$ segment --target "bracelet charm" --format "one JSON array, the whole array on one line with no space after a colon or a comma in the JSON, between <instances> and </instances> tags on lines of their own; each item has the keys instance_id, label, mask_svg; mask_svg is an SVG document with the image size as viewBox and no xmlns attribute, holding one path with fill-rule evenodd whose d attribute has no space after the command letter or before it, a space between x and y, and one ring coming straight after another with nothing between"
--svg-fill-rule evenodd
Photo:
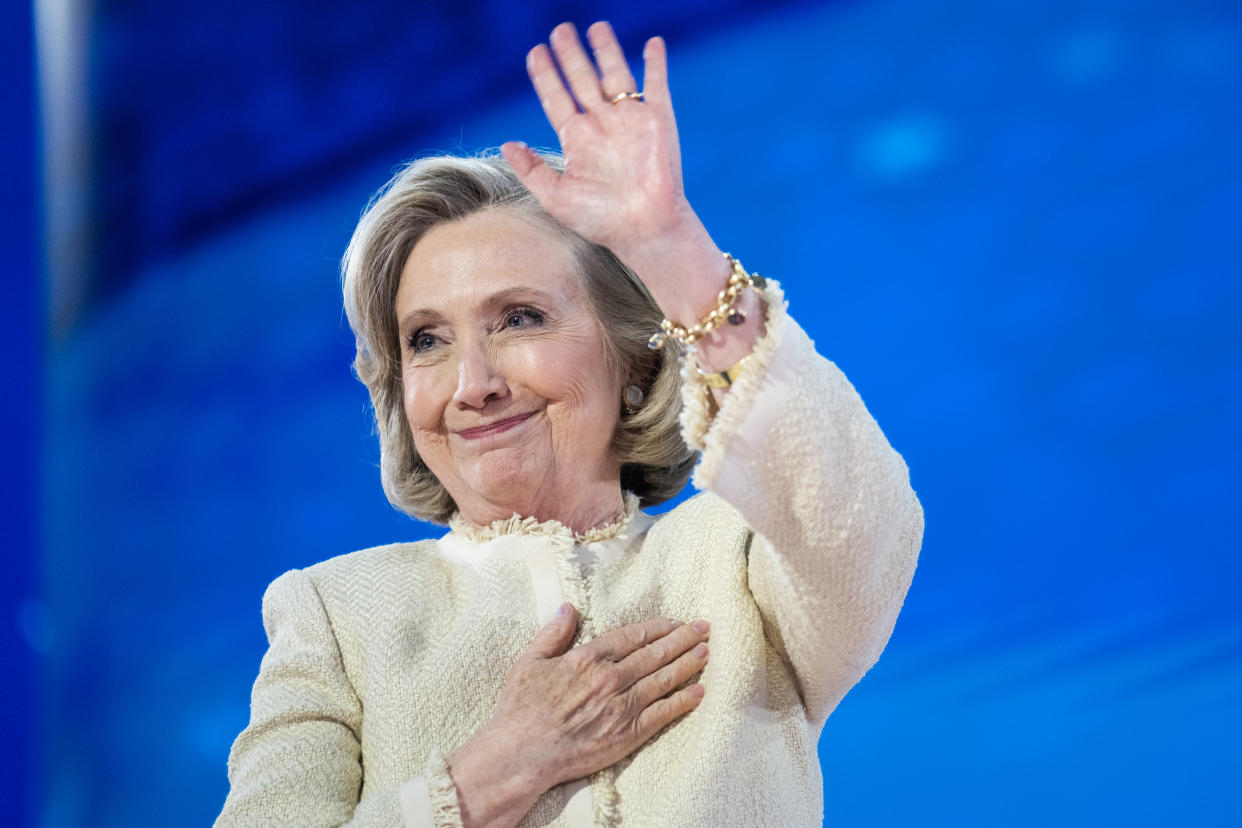
<instances>
[{"instance_id":1,"label":"bracelet charm","mask_svg":"<svg viewBox=\"0 0 1242 828\"><path fill-rule=\"evenodd\" d=\"M689 327L664 319L659 330L649 338L648 347L654 350L661 349L670 337L685 346L691 346L725 322L735 326L743 324L746 320L746 314L736 306L737 298L748 288L761 292L766 286L766 281L758 274L749 274L736 259L726 252L724 256L731 264L731 272L725 288L718 293L718 305L697 323Z\"/></svg>"}]
</instances>

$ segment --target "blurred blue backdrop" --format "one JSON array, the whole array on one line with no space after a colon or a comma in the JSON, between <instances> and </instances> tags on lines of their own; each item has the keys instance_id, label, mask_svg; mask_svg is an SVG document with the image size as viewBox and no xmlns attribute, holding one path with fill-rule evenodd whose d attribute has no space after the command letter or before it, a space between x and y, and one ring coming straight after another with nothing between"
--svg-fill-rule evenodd
<instances>
[{"instance_id":1,"label":"blurred blue backdrop","mask_svg":"<svg viewBox=\"0 0 1242 828\"><path fill-rule=\"evenodd\" d=\"M380 490L365 390L351 378L352 339L340 310L336 264L364 202L399 162L426 151L472 151L513 139L555 145L523 73L523 53L561 20L612 19L631 55L651 33L667 37L690 197L720 245L785 285L795 315L852 380L910 467L928 519L924 553L888 652L830 719L820 744L829 825L1242 825L1242 561L1236 526L1242 499L1242 5L1214 0L1098 0L600 3L217 2L212 4L36 2L47 262L46 319L17 343L46 342L40 368L18 390L16 454L7 480L30 480L20 446L37 446L39 482L8 497L16 531L4 633L39 702L18 724L11 782L37 826L207 825L224 801L228 745L247 721L249 689L265 645L258 612L263 587L280 572L364 546L439 533L391 512ZM13 307L36 317L26 282ZM26 709L20 679L5 708Z\"/></svg>"}]
</instances>

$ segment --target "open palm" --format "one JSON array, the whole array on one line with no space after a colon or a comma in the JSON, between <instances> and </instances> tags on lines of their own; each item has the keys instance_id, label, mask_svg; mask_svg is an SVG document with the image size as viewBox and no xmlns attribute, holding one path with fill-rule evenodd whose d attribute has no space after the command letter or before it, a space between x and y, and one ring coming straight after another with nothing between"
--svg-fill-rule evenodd
<instances>
[{"instance_id":1,"label":"open palm","mask_svg":"<svg viewBox=\"0 0 1242 828\"><path fill-rule=\"evenodd\" d=\"M690 211L683 192L677 132L667 81L664 40L652 37L645 46L643 100L632 96L614 100L619 95L638 90L612 28L604 21L591 26L587 33L595 58L588 57L572 24L561 24L551 33L551 49L540 43L527 56L527 69L543 108L560 141L565 161L564 173L558 173L524 145L512 141L501 148L520 180L554 218L592 242L610 247L621 256L644 239L658 238L685 220Z\"/></svg>"}]
</instances>

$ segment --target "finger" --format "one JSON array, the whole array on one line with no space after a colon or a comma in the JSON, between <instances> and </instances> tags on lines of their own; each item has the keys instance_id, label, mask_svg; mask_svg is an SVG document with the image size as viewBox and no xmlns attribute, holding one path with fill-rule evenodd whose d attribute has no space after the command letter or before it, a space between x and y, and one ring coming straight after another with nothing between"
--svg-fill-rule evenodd
<instances>
[{"instance_id":1,"label":"finger","mask_svg":"<svg viewBox=\"0 0 1242 828\"><path fill-rule=\"evenodd\" d=\"M669 664L708 638L708 629L698 629L696 625L707 623L701 621L694 624L683 625L667 635L655 640L632 653L619 664L624 686L632 685Z\"/></svg>"},{"instance_id":2,"label":"finger","mask_svg":"<svg viewBox=\"0 0 1242 828\"><path fill-rule=\"evenodd\" d=\"M562 655L567 649L576 630L577 622L577 612L571 604L566 603L561 605L552 621L539 630L524 654L527 658L549 659Z\"/></svg>"},{"instance_id":3,"label":"finger","mask_svg":"<svg viewBox=\"0 0 1242 828\"><path fill-rule=\"evenodd\" d=\"M686 682L703 669L707 662L709 653L707 645L699 642L690 650L682 654L675 660L639 680L630 690L637 702L642 706L646 706L667 695Z\"/></svg>"},{"instance_id":4,"label":"finger","mask_svg":"<svg viewBox=\"0 0 1242 828\"><path fill-rule=\"evenodd\" d=\"M559 135L569 119L578 114L577 106L563 82L547 47L541 44L531 49L527 56L527 71L545 114L553 128Z\"/></svg>"},{"instance_id":5,"label":"finger","mask_svg":"<svg viewBox=\"0 0 1242 828\"><path fill-rule=\"evenodd\" d=\"M585 110L604 103L601 90L599 77L594 66L582 46L574 26L569 23L562 23L553 30L551 37L552 49L574 96Z\"/></svg>"},{"instance_id":6,"label":"finger","mask_svg":"<svg viewBox=\"0 0 1242 828\"><path fill-rule=\"evenodd\" d=\"M608 99L617 94L638 90L637 84L630 70L614 31L607 21L598 21L588 28L587 34L601 77L600 84L604 97Z\"/></svg>"},{"instance_id":7,"label":"finger","mask_svg":"<svg viewBox=\"0 0 1242 828\"><path fill-rule=\"evenodd\" d=\"M670 106L671 100L667 79L667 65L666 48L664 40L657 36L648 40L644 49L644 82L643 91L645 100L649 103L656 103Z\"/></svg>"},{"instance_id":8,"label":"finger","mask_svg":"<svg viewBox=\"0 0 1242 828\"><path fill-rule=\"evenodd\" d=\"M614 661L621 661L635 651L683 626L681 622L666 618L650 619L613 630L595 639L585 646L593 651L595 655Z\"/></svg>"},{"instance_id":9,"label":"finger","mask_svg":"<svg viewBox=\"0 0 1242 828\"><path fill-rule=\"evenodd\" d=\"M697 707L705 695L705 687L700 683L695 683L653 703L639 714L637 726L644 742L669 723Z\"/></svg>"},{"instance_id":10,"label":"finger","mask_svg":"<svg viewBox=\"0 0 1242 828\"><path fill-rule=\"evenodd\" d=\"M513 169L520 183L530 191L545 209L549 209L549 204L554 198L555 189L559 182L559 173L553 169L537 154L522 142L507 142L500 147L503 156Z\"/></svg>"}]
</instances>

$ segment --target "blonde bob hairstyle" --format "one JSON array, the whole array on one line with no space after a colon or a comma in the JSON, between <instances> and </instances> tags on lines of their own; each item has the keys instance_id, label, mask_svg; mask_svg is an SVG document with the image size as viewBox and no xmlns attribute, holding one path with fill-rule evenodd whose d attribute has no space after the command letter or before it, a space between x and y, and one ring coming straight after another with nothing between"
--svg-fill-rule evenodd
<instances>
[{"instance_id":1,"label":"blonde bob hairstyle","mask_svg":"<svg viewBox=\"0 0 1242 828\"><path fill-rule=\"evenodd\" d=\"M611 448L621 464L620 485L638 495L643 505L660 503L680 492L698 456L681 439L678 420L681 406L679 360L673 346L654 351L647 347L648 336L658 328L663 316L642 282L607 248L589 243L546 213L497 152L473 157L430 156L407 164L374 196L361 217L341 262L344 308L356 340L355 373L370 393L380 443L382 488L394 507L418 519L444 524L458 510L452 498L417 453L403 407L402 356L395 303L402 270L415 245L430 228L488 209L505 209L542 223L561 235L570 248L605 337L608 359L623 387L634 384L643 389L644 401L632 412L616 401L621 414ZM545 160L558 169L564 169L560 155L544 153Z\"/></svg>"}]
</instances>

